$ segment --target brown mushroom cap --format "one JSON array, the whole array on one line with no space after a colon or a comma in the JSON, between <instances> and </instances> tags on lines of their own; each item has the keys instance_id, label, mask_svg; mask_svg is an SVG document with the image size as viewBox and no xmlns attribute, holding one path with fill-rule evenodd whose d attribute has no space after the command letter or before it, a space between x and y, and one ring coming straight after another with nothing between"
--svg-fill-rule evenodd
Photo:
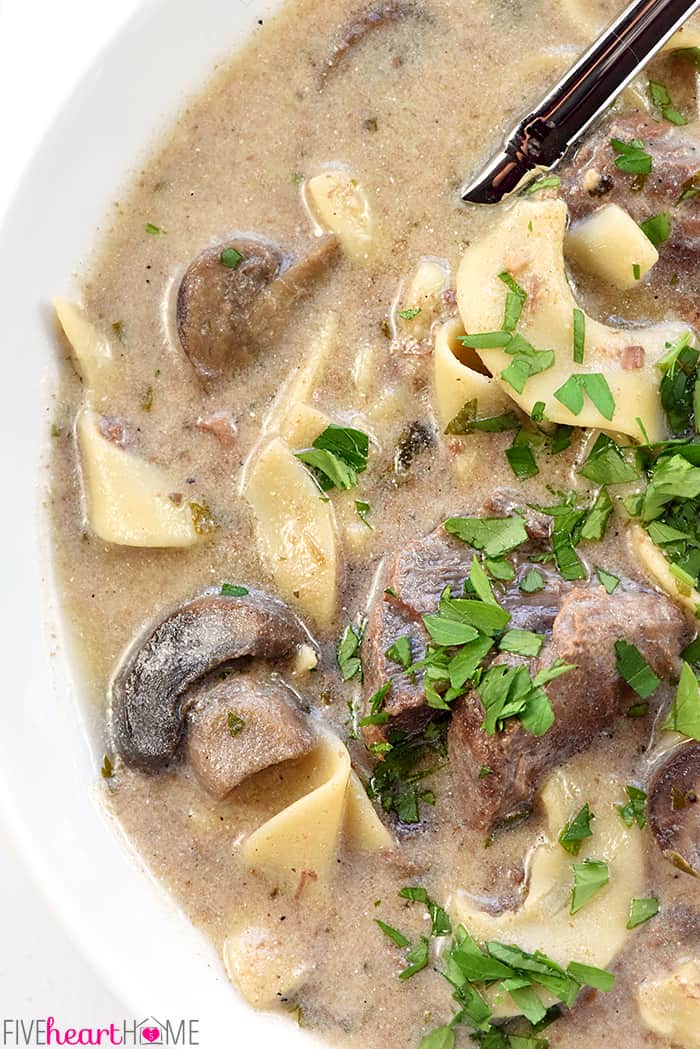
<instances>
[{"instance_id":1,"label":"brown mushroom cap","mask_svg":"<svg viewBox=\"0 0 700 1049\"><path fill-rule=\"evenodd\" d=\"M158 771L174 757L183 733L185 715L189 704L186 692L196 682L217 668L245 657L273 661L289 657L297 646L308 639L300 622L283 603L261 593L253 592L244 597L207 595L185 604L163 620L127 656L112 684L112 726L116 748L127 764L148 771Z\"/></svg>"},{"instance_id":2,"label":"brown mushroom cap","mask_svg":"<svg viewBox=\"0 0 700 1049\"><path fill-rule=\"evenodd\" d=\"M675 749L656 772L649 788L648 810L650 827L664 856L680 869L700 878L700 742L688 741Z\"/></svg>"},{"instance_id":3,"label":"brown mushroom cap","mask_svg":"<svg viewBox=\"0 0 700 1049\"><path fill-rule=\"evenodd\" d=\"M248 777L267 767L304 756L313 748L314 738L296 704L295 694L279 679L251 671L230 674L225 680L204 681L193 698L188 714L187 751L189 761L199 781L210 794L221 800Z\"/></svg>"},{"instance_id":4,"label":"brown mushroom cap","mask_svg":"<svg viewBox=\"0 0 700 1049\"><path fill-rule=\"evenodd\" d=\"M251 238L236 238L203 251L189 266L181 282L177 295L176 316L178 334L184 350L200 377L205 380L216 378L252 354L261 346L272 342L279 333L286 308L308 293L340 256L339 242L335 236L327 236L320 239L306 255L287 266L281 251L274 245ZM236 265L226 265L222 260L228 250L239 254L240 260Z\"/></svg>"}]
</instances>

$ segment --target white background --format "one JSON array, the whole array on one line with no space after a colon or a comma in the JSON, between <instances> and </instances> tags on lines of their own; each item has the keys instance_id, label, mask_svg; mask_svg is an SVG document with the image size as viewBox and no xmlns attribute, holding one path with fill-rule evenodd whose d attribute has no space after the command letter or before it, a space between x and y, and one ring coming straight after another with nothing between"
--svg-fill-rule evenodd
<instances>
[{"instance_id":1,"label":"white background","mask_svg":"<svg viewBox=\"0 0 700 1049\"><path fill-rule=\"evenodd\" d=\"M62 103L103 44L136 7L141 0L0 0L0 117L3 145L0 152L0 214L4 212L28 159ZM11 1017L33 1018L53 1014L61 1026L95 1026L123 1019L124 1008L91 972L53 916L48 902L34 889L30 875L19 862L0 811L0 1019ZM108 942L109 928L102 930Z\"/></svg>"}]
</instances>

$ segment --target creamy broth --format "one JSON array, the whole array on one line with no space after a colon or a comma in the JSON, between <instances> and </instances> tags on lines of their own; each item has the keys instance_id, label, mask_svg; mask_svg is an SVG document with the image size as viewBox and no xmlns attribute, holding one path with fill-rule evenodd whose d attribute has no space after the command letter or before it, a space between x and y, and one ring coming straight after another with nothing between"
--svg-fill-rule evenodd
<instances>
[{"instance_id":1,"label":"creamy broth","mask_svg":"<svg viewBox=\"0 0 700 1049\"><path fill-rule=\"evenodd\" d=\"M383 557L427 535L449 517L477 514L496 489L514 490L517 507L555 503L559 492L591 488L576 473L595 440L590 430L575 431L566 451L537 448L538 475L520 482L505 459L513 432L445 436L436 422L430 339L419 343L396 310L422 257L442 259L453 286L462 253L489 232L495 213L461 206L457 187L581 49L586 38L566 4L504 0L427 0L359 41L326 76L320 75L341 29L357 16L357 0L297 0L259 29L240 55L216 72L115 204L81 288L86 315L109 338L116 360L105 415L125 420L129 451L171 470L179 500L205 507L216 528L189 549L146 549L102 542L85 519L73 422L84 392L65 345L54 426L52 511L56 561L64 607L75 634L92 720L105 726L111 675L134 638L182 603L228 583L279 595L273 575L256 542L256 520L240 489L269 410L290 374L308 357L331 310L338 326L310 403L336 423L370 434L369 461L356 489L328 493L337 517L342 561L337 612L325 625L298 609L320 651L317 670L282 671L315 731L331 730L347 745L355 768L365 783L377 759L358 737L348 708L359 703L360 681L342 681L335 661L338 636L363 617ZM409 1049L456 1012L438 960L447 940L433 939L430 964L407 982L397 980L406 956L376 926L377 917L415 942L431 930L423 905L397 896L403 885L424 885L432 898L452 909L459 897L494 913L526 906L533 850L547 835L541 794L529 818L492 834L468 827L447 759L426 782L436 804L421 804L419 824L398 824L394 813L382 815L396 846L368 854L341 839L329 894L301 879L293 891L243 858L246 836L304 792L304 759L265 768L218 801L205 791L182 756L155 776L119 761L106 726L103 746L115 768L104 784L105 800L150 868L219 949L248 929L262 930L255 965L303 975L275 986L269 1003L334 1044ZM202 383L179 345L174 298L186 267L206 248L248 231L277 243L288 256L304 255L315 243L306 201L309 178L339 163L366 188L375 221L371 259L357 264L346 255L291 311L278 342L213 382ZM550 1046L597 1049L614 1037L622 1049L671 1044L644 1023L636 1002L637 987L700 955L698 881L665 860L648 829L632 828L641 863L632 880L634 897L658 896L662 915L631 932L608 964L618 977L611 993L587 991L544 1032ZM645 784L669 741L659 724L675 693L675 682L663 681L645 718L618 718L563 766L595 811L599 798L625 803L625 784ZM620 293L581 275L579 293L593 316L643 324L678 316L676 307L648 284ZM645 588L651 585L631 546L629 520L617 513L603 541L580 546L585 562ZM430 435L404 473L395 469L396 451L412 423ZM237 429L228 447L196 422L219 412L230 413ZM370 529L357 516L355 499L370 504ZM621 4L591 4L604 22ZM447 294L444 316L457 313Z\"/></svg>"}]
</instances>

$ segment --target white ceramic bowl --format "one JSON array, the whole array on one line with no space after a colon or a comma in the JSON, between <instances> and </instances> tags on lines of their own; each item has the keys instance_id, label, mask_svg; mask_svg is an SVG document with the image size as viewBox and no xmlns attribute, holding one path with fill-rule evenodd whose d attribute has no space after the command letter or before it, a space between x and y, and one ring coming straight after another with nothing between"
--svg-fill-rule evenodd
<instances>
[{"instance_id":1,"label":"white ceramic bowl","mask_svg":"<svg viewBox=\"0 0 700 1049\"><path fill-rule=\"evenodd\" d=\"M96 59L41 144L0 227L0 309L3 357L3 409L0 420L5 500L0 522L3 592L0 614L4 667L0 761L0 801L23 856L70 935L126 1007L128 1016L199 1020L199 1045L219 1049L222 1045L301 1046L309 1039L286 1019L256 1013L233 993L218 957L148 874L100 805L98 784L101 755L79 708L80 685L71 670L52 584L45 511L46 463L56 351L49 304L54 294L72 294L74 278L88 259L99 226L121 186L189 96L202 84L216 63L244 43L259 18L271 15L280 0L149 0Z\"/></svg>"}]
</instances>

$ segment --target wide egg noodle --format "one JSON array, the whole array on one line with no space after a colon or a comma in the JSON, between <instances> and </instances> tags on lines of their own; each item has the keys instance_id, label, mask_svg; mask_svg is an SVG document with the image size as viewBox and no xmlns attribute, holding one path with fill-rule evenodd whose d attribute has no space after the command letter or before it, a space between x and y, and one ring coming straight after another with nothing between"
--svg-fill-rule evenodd
<instances>
[{"instance_id":1,"label":"wide egg noodle","mask_svg":"<svg viewBox=\"0 0 700 1049\"><path fill-rule=\"evenodd\" d=\"M498 275L508 271L528 295L517 330L535 349L555 351L554 366L528 378L521 394L500 377L513 359L503 348L478 349L479 356L510 397L529 415L537 401L544 401L547 420L580 427L594 427L643 439L642 425L651 442L668 437L668 428L659 393L660 372L654 366L670 345L688 331L687 325L669 323L635 328L613 328L585 316L585 351L583 364L573 364L573 310L578 307L566 277L563 247L567 218L567 206L559 199L521 200L505 208L487 236L467 249L459 268L457 283L458 304L465 329L471 334L499 331L502 326L507 288ZM553 395L574 374L603 374L616 404L612 419L607 419L586 394L581 412L574 414ZM622 367L623 350L632 344L644 349L644 364L640 369L626 370Z\"/></svg>"},{"instance_id":2,"label":"wide egg noodle","mask_svg":"<svg viewBox=\"0 0 700 1049\"><path fill-rule=\"evenodd\" d=\"M337 737L325 733L320 738L317 746L295 773L305 783L305 792L258 828L243 842L242 855L251 868L263 870L290 889L298 890L301 878L305 880L304 891L327 891L331 885L336 856L343 834L349 846L366 851L375 851L392 847L393 839L376 814L352 768L348 750Z\"/></svg>"}]
</instances>

